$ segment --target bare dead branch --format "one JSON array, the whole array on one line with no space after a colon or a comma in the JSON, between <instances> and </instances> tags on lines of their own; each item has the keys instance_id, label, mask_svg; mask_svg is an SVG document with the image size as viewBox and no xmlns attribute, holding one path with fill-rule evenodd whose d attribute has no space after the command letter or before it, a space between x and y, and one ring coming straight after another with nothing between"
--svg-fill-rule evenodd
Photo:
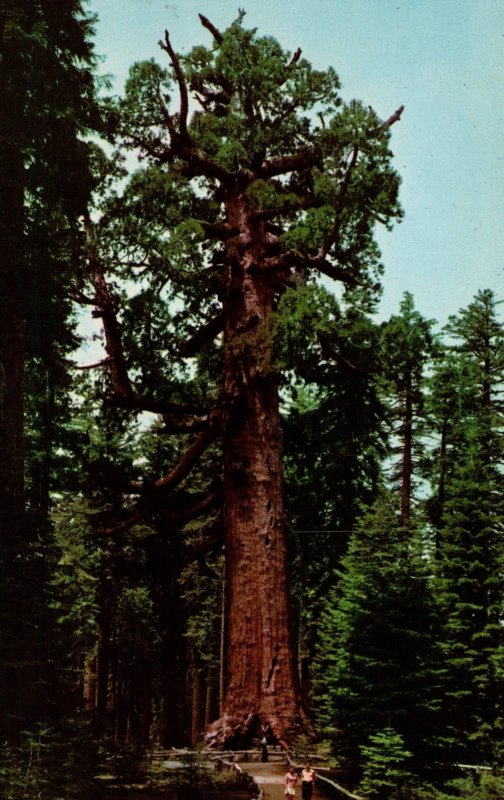
<instances>
[{"instance_id":1,"label":"bare dead branch","mask_svg":"<svg viewBox=\"0 0 504 800\"><path fill-rule=\"evenodd\" d=\"M168 53L179 86L180 102L180 135L185 142L191 140L188 133L187 124L188 110L189 106L187 85L185 79L184 73L180 64L180 61L171 44L168 31L166 29L164 42L159 42L160 47Z\"/></svg>"},{"instance_id":2,"label":"bare dead branch","mask_svg":"<svg viewBox=\"0 0 504 800\"><path fill-rule=\"evenodd\" d=\"M405 107L402 105L380 126L379 131L390 127L394 124L400 119Z\"/></svg>"},{"instance_id":3,"label":"bare dead branch","mask_svg":"<svg viewBox=\"0 0 504 800\"><path fill-rule=\"evenodd\" d=\"M294 53L288 65L288 67L290 67L294 65L299 59L302 53L302 49L298 47L296 51Z\"/></svg>"},{"instance_id":4,"label":"bare dead branch","mask_svg":"<svg viewBox=\"0 0 504 800\"><path fill-rule=\"evenodd\" d=\"M213 36L217 43L220 45L223 41L223 37L219 30L208 20L208 18L201 14L198 15L202 24Z\"/></svg>"}]
</instances>

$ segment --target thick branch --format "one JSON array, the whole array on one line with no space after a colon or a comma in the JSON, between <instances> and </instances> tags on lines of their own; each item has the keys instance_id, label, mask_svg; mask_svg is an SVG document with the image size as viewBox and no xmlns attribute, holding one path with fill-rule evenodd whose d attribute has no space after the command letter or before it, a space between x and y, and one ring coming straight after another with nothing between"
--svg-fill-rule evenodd
<instances>
[{"instance_id":1,"label":"thick branch","mask_svg":"<svg viewBox=\"0 0 504 800\"><path fill-rule=\"evenodd\" d=\"M75 365L74 368L80 370L85 370L99 368L107 366L111 363L111 358L105 358L101 360L92 364L86 365Z\"/></svg>"},{"instance_id":2,"label":"thick branch","mask_svg":"<svg viewBox=\"0 0 504 800\"><path fill-rule=\"evenodd\" d=\"M359 285L359 283L354 277L349 275L343 268L332 264L327 259L313 258L308 260L308 266L313 267L334 280L342 282L346 285L351 287L355 287Z\"/></svg>"},{"instance_id":3,"label":"thick branch","mask_svg":"<svg viewBox=\"0 0 504 800\"><path fill-rule=\"evenodd\" d=\"M79 290L74 292L70 292L68 296L73 301L83 305L89 305L96 306L97 302L96 297L89 297Z\"/></svg>"},{"instance_id":4,"label":"thick branch","mask_svg":"<svg viewBox=\"0 0 504 800\"><path fill-rule=\"evenodd\" d=\"M215 438L217 433L217 422L215 418L205 431L201 433L184 454L174 469L166 476L153 483L143 487L146 496L145 500L129 518L113 528L103 531L104 535L118 534L126 531L153 512L161 490L170 490L181 483L183 479L187 476L202 454ZM187 509L172 513L186 515L183 520L181 516L178 521L186 521L204 511L216 502L216 492L212 492L209 496L198 503L193 508L194 512Z\"/></svg>"},{"instance_id":5,"label":"thick branch","mask_svg":"<svg viewBox=\"0 0 504 800\"><path fill-rule=\"evenodd\" d=\"M206 429L208 425L209 419L208 415L198 416L189 416L180 418L178 415L167 414L163 414L164 432L169 434L199 432Z\"/></svg>"},{"instance_id":6,"label":"thick branch","mask_svg":"<svg viewBox=\"0 0 504 800\"><path fill-rule=\"evenodd\" d=\"M181 157L191 167L195 167L199 173L207 177L214 178L225 184L229 184L233 182L233 175L226 169L205 156L199 149L194 146L173 147L173 152Z\"/></svg>"},{"instance_id":7,"label":"thick branch","mask_svg":"<svg viewBox=\"0 0 504 800\"><path fill-rule=\"evenodd\" d=\"M147 396L140 396L133 392L132 396L126 397L119 394L115 393L112 401L118 406L127 410L136 411L143 411L163 415L177 414L182 415L196 411L196 409L177 403L161 400Z\"/></svg>"},{"instance_id":8,"label":"thick branch","mask_svg":"<svg viewBox=\"0 0 504 800\"><path fill-rule=\"evenodd\" d=\"M204 344L209 341L214 339L224 328L225 318L224 312L222 311L210 320L200 328L194 332L190 338L184 342L179 351L183 357L191 357L196 355Z\"/></svg>"},{"instance_id":9,"label":"thick branch","mask_svg":"<svg viewBox=\"0 0 504 800\"><path fill-rule=\"evenodd\" d=\"M174 523L183 524L205 512L222 500L222 492L219 490L210 493L204 498L197 503L184 509L166 514L165 518ZM154 512L155 503L149 501L139 507L132 515L122 522L115 526L99 532L102 535L116 535L125 532Z\"/></svg>"},{"instance_id":10,"label":"thick branch","mask_svg":"<svg viewBox=\"0 0 504 800\"><path fill-rule=\"evenodd\" d=\"M202 454L215 439L218 432L218 423L215 416L210 421L207 428L199 435L184 454L178 463L169 474L159 479L146 488L150 492L156 492L163 490L171 489L182 482L182 481L189 473Z\"/></svg>"},{"instance_id":11,"label":"thick branch","mask_svg":"<svg viewBox=\"0 0 504 800\"><path fill-rule=\"evenodd\" d=\"M220 45L223 41L223 37L219 30L208 20L208 18L201 14L198 15L202 24L213 36L217 43Z\"/></svg>"},{"instance_id":12,"label":"thick branch","mask_svg":"<svg viewBox=\"0 0 504 800\"><path fill-rule=\"evenodd\" d=\"M386 129L390 127L394 124L400 119L405 107L402 105L376 130L380 131Z\"/></svg>"},{"instance_id":13,"label":"thick branch","mask_svg":"<svg viewBox=\"0 0 504 800\"><path fill-rule=\"evenodd\" d=\"M259 178L267 178L291 172L300 169L306 168L313 165L317 159L317 156L314 149L307 147L297 153L287 156L267 160L262 165L257 174Z\"/></svg>"},{"instance_id":14,"label":"thick branch","mask_svg":"<svg viewBox=\"0 0 504 800\"><path fill-rule=\"evenodd\" d=\"M348 371L354 373L356 372L361 373L366 371L362 367L355 365L347 359L338 351L332 346L324 336L319 334L317 337L321 348L322 355L324 359L334 361L339 364Z\"/></svg>"},{"instance_id":15,"label":"thick branch","mask_svg":"<svg viewBox=\"0 0 504 800\"><path fill-rule=\"evenodd\" d=\"M300 267L316 269L335 280L340 281L349 286L357 286L358 282L341 267L335 265L326 259L319 256L312 257L306 256L296 251L288 251L278 256L266 259L262 263L262 268L274 271L279 271L295 267Z\"/></svg>"},{"instance_id":16,"label":"thick branch","mask_svg":"<svg viewBox=\"0 0 504 800\"><path fill-rule=\"evenodd\" d=\"M134 394L123 354L120 326L117 319L115 305L104 276L102 265L98 255L92 222L87 213L84 221L88 247L88 260L91 280L95 289L95 294L97 310L96 315L102 318L105 336L105 348L107 353L111 378L116 396L122 399L132 399Z\"/></svg>"},{"instance_id":17,"label":"thick branch","mask_svg":"<svg viewBox=\"0 0 504 800\"><path fill-rule=\"evenodd\" d=\"M240 232L238 228L225 222L215 223L211 223L198 220L202 227L207 238L212 239L217 239L223 241L225 241L231 237L236 235Z\"/></svg>"}]
</instances>

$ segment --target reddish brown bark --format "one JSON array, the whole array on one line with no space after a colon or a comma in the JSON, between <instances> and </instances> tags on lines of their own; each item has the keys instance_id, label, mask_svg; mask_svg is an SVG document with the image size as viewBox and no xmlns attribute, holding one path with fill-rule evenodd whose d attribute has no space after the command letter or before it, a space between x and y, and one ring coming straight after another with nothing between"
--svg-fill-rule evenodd
<instances>
[{"instance_id":1,"label":"reddish brown bark","mask_svg":"<svg viewBox=\"0 0 504 800\"><path fill-rule=\"evenodd\" d=\"M228 245L229 291L226 303L225 350L225 379L224 464L227 634L226 685L222 717L209 729L209 742L217 746L245 743L262 728L268 727L278 741L285 742L294 733L307 727L289 634L286 551L279 409L278 378L273 365L272 326L274 291L270 275L261 266L264 256L264 224L249 221L245 198L238 194L231 197L227 206L228 223L240 228L240 235Z\"/></svg>"}]
</instances>

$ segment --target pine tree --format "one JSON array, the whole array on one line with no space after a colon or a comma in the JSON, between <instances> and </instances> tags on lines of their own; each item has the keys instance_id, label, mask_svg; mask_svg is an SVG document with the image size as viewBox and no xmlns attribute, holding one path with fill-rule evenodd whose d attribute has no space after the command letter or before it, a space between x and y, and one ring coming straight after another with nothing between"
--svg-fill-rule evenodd
<instances>
[{"instance_id":1,"label":"pine tree","mask_svg":"<svg viewBox=\"0 0 504 800\"><path fill-rule=\"evenodd\" d=\"M359 752L370 736L385 728L392 728L403 737L407 749L412 751L419 766L428 754L435 727L440 695L435 610L421 549L410 531L402 527L391 498L383 496L374 509L364 516L350 540L349 549L321 620L320 645L316 668L320 721L330 732L336 753L347 760L347 765L355 770L360 760Z\"/></svg>"},{"instance_id":2,"label":"pine tree","mask_svg":"<svg viewBox=\"0 0 504 800\"><path fill-rule=\"evenodd\" d=\"M393 446L393 451L399 452L398 464L395 469L393 478L399 483L401 495L401 518L403 526L407 526L410 521L414 496L415 475L419 472L414 468L423 454L422 424L425 420L425 390L428 365L436 353L436 345L432 330L433 322L424 319L415 308L412 295L406 292L400 307L400 314L392 316L390 320L383 325L381 343L383 359L383 371L385 382L385 390L390 406L390 415L393 426L393 435L397 440L397 444Z\"/></svg>"},{"instance_id":3,"label":"pine tree","mask_svg":"<svg viewBox=\"0 0 504 800\"><path fill-rule=\"evenodd\" d=\"M495 299L490 291L479 292L470 306L451 319L447 330L451 337L450 347L460 366L449 386L456 399L449 422L445 426L443 481L443 493L436 495L442 522L438 531L438 582L439 601L444 621L444 646L447 674L446 699L446 747L453 758L475 761L493 760L501 750L502 718L499 708L503 692L502 652L503 644L501 628L503 587L502 582L502 381L504 362L504 331L497 317Z\"/></svg>"},{"instance_id":4,"label":"pine tree","mask_svg":"<svg viewBox=\"0 0 504 800\"><path fill-rule=\"evenodd\" d=\"M286 481L286 508L292 569L291 589L299 619L299 649L305 702L310 705L311 660L317 645L319 619L333 581L333 575L347 549L349 536L363 507L370 506L378 494L381 477L381 463L386 450L385 410L378 393L379 369L378 329L360 308L356 298L349 302L340 302L324 288L309 284L286 292L279 305L276 322L276 342L279 361L286 376L282 388L284 412L283 425L284 465Z\"/></svg>"}]
</instances>

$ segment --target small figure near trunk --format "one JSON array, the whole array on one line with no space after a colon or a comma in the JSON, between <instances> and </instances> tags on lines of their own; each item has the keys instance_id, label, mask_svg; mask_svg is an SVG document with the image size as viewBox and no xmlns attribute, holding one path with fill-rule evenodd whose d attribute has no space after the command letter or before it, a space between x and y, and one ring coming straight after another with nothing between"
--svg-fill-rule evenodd
<instances>
[{"instance_id":1,"label":"small figure near trunk","mask_svg":"<svg viewBox=\"0 0 504 800\"><path fill-rule=\"evenodd\" d=\"M265 763L268 762L268 755L267 740L265 735L261 740L261 762Z\"/></svg>"},{"instance_id":2,"label":"small figure near trunk","mask_svg":"<svg viewBox=\"0 0 504 800\"><path fill-rule=\"evenodd\" d=\"M307 763L302 771L301 777L302 781L301 784L302 796L302 800L311 800L312 797L315 774L309 763Z\"/></svg>"},{"instance_id":3,"label":"small figure near trunk","mask_svg":"<svg viewBox=\"0 0 504 800\"><path fill-rule=\"evenodd\" d=\"M294 766L295 765L291 765L288 772L285 777L284 781L285 785L285 793L286 797L294 797L296 793L296 787L298 783L298 775Z\"/></svg>"}]
</instances>

